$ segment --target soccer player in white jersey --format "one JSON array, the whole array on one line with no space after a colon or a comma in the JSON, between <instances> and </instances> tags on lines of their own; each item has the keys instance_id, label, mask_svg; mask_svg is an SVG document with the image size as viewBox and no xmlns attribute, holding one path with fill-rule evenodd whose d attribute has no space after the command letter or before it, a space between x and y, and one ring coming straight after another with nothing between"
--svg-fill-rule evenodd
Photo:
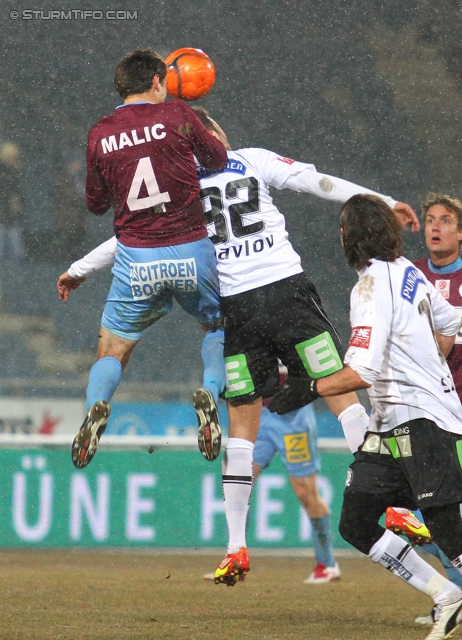
<instances>
[{"instance_id":1,"label":"soccer player in white jersey","mask_svg":"<svg viewBox=\"0 0 462 640\"><path fill-rule=\"evenodd\" d=\"M429 256L416 261L416 265L441 294L462 314L462 260L460 256L460 244L462 240L462 204L459 200L443 194L431 194L422 205L422 217L424 228L426 245L429 252ZM462 336L459 331L447 360L459 398L462 398ZM426 545L422 548L441 560L448 578L456 584L462 587L462 577L439 547L435 543ZM424 624L433 624L434 610L433 615L419 616L415 621Z\"/></svg>"},{"instance_id":2,"label":"soccer player in white jersey","mask_svg":"<svg viewBox=\"0 0 462 640\"><path fill-rule=\"evenodd\" d=\"M200 172L201 191L209 234L215 245L225 328L226 396L230 421L228 442L223 463L223 489L229 534L228 553L215 572L215 582L232 586L249 571L249 561L245 538L245 525L252 485L252 454L259 427L263 393L270 378L277 378L278 357L288 367L289 375L317 379L342 369L341 348L337 333L324 312L315 288L303 272L300 259L288 239L284 217L274 204L269 192L270 186L280 189L286 188L342 203L356 193L374 193L400 212L418 228L417 218L409 206L356 185L318 172L313 165L297 162L263 149L245 149L231 151L226 135L203 109L195 109L205 126L220 139L228 150L228 165L222 173ZM340 421L350 447L354 451L362 443L368 419L354 392L348 395L329 398L326 403Z\"/></svg>"},{"instance_id":3,"label":"soccer player in white jersey","mask_svg":"<svg viewBox=\"0 0 462 640\"><path fill-rule=\"evenodd\" d=\"M338 335L324 312L315 289L303 272L300 259L289 242L283 214L276 208L269 193L269 187L287 188L342 203L356 193L371 193L382 198L418 231L419 223L413 210L407 205L349 182L317 172L314 165L297 162L263 149L242 149L233 153L222 129L201 109L195 109L206 128L223 142L228 151L228 165L222 173L209 173L199 166L201 193L209 236L215 245L223 313L225 317L225 362L227 374L226 396L230 419L229 438L223 463L223 487L229 535L228 554L215 573L215 582L232 586L249 571L249 562L245 536L245 526L252 485L252 454L259 426L263 392L271 376L277 381L278 357L288 367L290 375L320 378L342 368ZM364 438L368 419L354 392L348 395L329 398L326 403L341 423L351 450L355 451ZM73 277L86 274L75 266L72 271L61 276L57 286L69 287Z\"/></svg>"},{"instance_id":4,"label":"soccer player in white jersey","mask_svg":"<svg viewBox=\"0 0 462 640\"><path fill-rule=\"evenodd\" d=\"M270 410L283 413L301 400L309 402L320 396L327 397L367 387L372 407L368 432L348 471L339 531L344 539L397 576L431 597L439 608L439 616L426 640L449 638L462 619L462 590L434 570L402 539L379 525L379 519L390 504L412 509L419 508L434 539L458 570L462 570L462 520L458 509L462 498L462 409L446 359L461 324L460 316L416 267L402 256L400 227L392 210L379 198L366 195L353 196L342 208L340 222L342 242L348 264L358 271L359 279L351 294L351 318L352 332L343 370L318 380L287 379L286 386L271 399Z\"/></svg>"}]
</instances>

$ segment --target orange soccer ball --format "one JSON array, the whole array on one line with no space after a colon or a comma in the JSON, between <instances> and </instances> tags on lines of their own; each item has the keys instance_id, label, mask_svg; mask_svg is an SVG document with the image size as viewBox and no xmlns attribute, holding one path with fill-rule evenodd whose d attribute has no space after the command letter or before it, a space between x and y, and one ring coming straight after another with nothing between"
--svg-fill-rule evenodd
<instances>
[{"instance_id":1,"label":"orange soccer ball","mask_svg":"<svg viewBox=\"0 0 462 640\"><path fill-rule=\"evenodd\" d=\"M214 84L216 75L214 64L208 56L202 50L193 48L181 48L171 53L166 57L165 62L167 66L167 91L173 97L189 101L197 100L210 91Z\"/></svg>"}]
</instances>

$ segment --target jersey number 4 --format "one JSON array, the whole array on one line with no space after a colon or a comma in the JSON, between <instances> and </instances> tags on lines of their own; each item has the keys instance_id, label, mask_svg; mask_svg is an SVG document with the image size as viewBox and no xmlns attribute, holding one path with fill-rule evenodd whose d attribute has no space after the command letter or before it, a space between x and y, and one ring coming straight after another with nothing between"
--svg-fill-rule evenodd
<instances>
[{"instance_id":1,"label":"jersey number 4","mask_svg":"<svg viewBox=\"0 0 462 640\"><path fill-rule=\"evenodd\" d=\"M215 234L209 237L214 244L225 243L230 239L229 222L235 238L240 238L260 232L265 227L264 222L260 221L245 225L243 218L246 214L254 213L260 211L258 179L250 177L229 182L226 186L223 194L221 189L217 187L210 187L201 190L201 198L205 204L208 198L210 205L204 212L206 225L215 224ZM237 198L239 189L247 189L247 201L234 204L228 204L229 220L224 213L224 202Z\"/></svg>"},{"instance_id":2,"label":"jersey number 4","mask_svg":"<svg viewBox=\"0 0 462 640\"><path fill-rule=\"evenodd\" d=\"M162 210L165 211L164 203L170 202L171 200L168 192L160 192L158 184L151 161L150 157L140 158L135 172L127 199L127 205L131 212L150 208L155 206L162 205ZM140 198L140 193L144 183L147 194Z\"/></svg>"}]
</instances>

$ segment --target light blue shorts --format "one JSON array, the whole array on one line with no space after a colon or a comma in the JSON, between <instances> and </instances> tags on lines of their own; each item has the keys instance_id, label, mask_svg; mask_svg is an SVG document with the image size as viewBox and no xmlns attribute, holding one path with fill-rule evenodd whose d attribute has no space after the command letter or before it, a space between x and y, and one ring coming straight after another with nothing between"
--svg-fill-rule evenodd
<instances>
[{"instance_id":1,"label":"light blue shorts","mask_svg":"<svg viewBox=\"0 0 462 640\"><path fill-rule=\"evenodd\" d=\"M101 322L102 326L115 335L131 340L138 340L144 330L171 311L174 297L186 312L197 318L199 322L211 327L215 326L220 317L220 306L219 287L214 246L210 239L205 238L194 242L166 247L148 248L132 248L118 243L114 266L112 270L113 280L106 302Z\"/></svg>"},{"instance_id":2,"label":"light blue shorts","mask_svg":"<svg viewBox=\"0 0 462 640\"><path fill-rule=\"evenodd\" d=\"M317 443L317 427L314 409L310 404L300 409L281 415L269 412L267 408L263 406L259 431L254 450L253 459L263 470L268 466L278 451L289 476L296 477L310 476L319 472L321 465L320 455Z\"/></svg>"}]
</instances>

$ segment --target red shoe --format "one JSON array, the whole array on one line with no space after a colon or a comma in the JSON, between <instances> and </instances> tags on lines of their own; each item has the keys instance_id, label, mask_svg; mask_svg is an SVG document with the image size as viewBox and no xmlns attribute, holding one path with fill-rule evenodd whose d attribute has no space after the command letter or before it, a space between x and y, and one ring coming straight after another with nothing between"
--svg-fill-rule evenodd
<instances>
[{"instance_id":1,"label":"red shoe","mask_svg":"<svg viewBox=\"0 0 462 640\"><path fill-rule=\"evenodd\" d=\"M407 509L400 508L388 507L386 513L385 525L387 529L392 531L398 535L403 535L407 537L411 545L416 545L420 546L432 542L431 535L427 527Z\"/></svg>"},{"instance_id":2,"label":"red shoe","mask_svg":"<svg viewBox=\"0 0 462 640\"><path fill-rule=\"evenodd\" d=\"M327 583L339 580L341 575L340 567L336 561L334 567L328 567L322 563L318 563L315 568L311 574L304 582L306 584L320 584Z\"/></svg>"},{"instance_id":3,"label":"red shoe","mask_svg":"<svg viewBox=\"0 0 462 640\"><path fill-rule=\"evenodd\" d=\"M243 581L250 568L248 551L246 547L241 547L237 553L227 555L214 572L214 580L215 584L225 584L228 586L234 586L239 580Z\"/></svg>"}]
</instances>

